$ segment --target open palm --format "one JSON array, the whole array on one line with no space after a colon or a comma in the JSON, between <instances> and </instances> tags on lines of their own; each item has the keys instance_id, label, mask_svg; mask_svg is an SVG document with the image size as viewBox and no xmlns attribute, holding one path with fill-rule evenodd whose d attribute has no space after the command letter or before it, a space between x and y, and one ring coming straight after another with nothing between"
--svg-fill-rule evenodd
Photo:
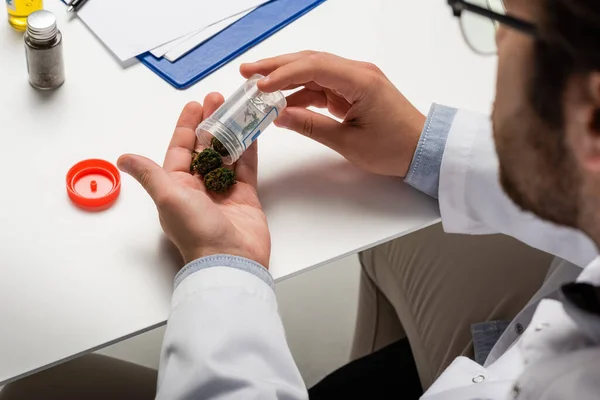
<instances>
[{"instance_id":1,"label":"open palm","mask_svg":"<svg viewBox=\"0 0 600 400\"><path fill-rule=\"evenodd\" d=\"M118 162L119 168L130 174L139 181L153 199L157 207L161 224L166 234L182 253L185 262L189 262L201 257L218 254L226 254L244 257L258 262L268 268L270 253L270 236L265 216L256 193L258 160L256 143L247 150L233 167L236 173L237 184L223 194L208 192L200 176L189 174L193 150L201 151L210 143L209 139L197 141L195 130L199 123L214 112L224 101L220 94L212 93L205 98L204 107L197 103L189 103L182 112L167 151L163 167L144 157L135 155L123 155Z\"/></svg>"}]
</instances>

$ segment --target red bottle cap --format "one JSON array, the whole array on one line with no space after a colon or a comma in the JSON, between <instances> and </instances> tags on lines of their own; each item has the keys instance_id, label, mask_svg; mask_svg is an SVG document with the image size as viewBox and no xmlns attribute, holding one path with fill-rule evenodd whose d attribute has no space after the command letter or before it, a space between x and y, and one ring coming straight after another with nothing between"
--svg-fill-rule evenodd
<instances>
[{"instance_id":1,"label":"red bottle cap","mask_svg":"<svg viewBox=\"0 0 600 400\"><path fill-rule=\"evenodd\" d=\"M66 181L67 191L70 198L76 205L87 210L98 211L103 210L110 207L117 198L120 192L121 182L119 170L112 163L99 159L88 159L75 164L67 173Z\"/></svg>"}]
</instances>

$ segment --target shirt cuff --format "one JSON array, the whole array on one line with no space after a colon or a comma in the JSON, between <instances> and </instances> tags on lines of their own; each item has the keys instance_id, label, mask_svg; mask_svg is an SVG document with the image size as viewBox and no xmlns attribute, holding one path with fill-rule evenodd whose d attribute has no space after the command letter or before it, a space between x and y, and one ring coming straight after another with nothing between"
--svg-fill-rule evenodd
<instances>
[{"instance_id":1,"label":"shirt cuff","mask_svg":"<svg viewBox=\"0 0 600 400\"><path fill-rule=\"evenodd\" d=\"M194 273L208 268L217 267L227 267L244 271L249 273L259 278L273 289L274 289L274 281L267 269L257 262L241 257L221 254L201 258L188 263L176 276L174 282L174 289L186 278Z\"/></svg>"},{"instance_id":2,"label":"shirt cuff","mask_svg":"<svg viewBox=\"0 0 600 400\"><path fill-rule=\"evenodd\" d=\"M405 179L405 182L424 193L429 195L437 199L438 195L441 165L448 134L455 116L458 110L457 109L433 103L423 130L408 173Z\"/></svg>"}]
</instances>

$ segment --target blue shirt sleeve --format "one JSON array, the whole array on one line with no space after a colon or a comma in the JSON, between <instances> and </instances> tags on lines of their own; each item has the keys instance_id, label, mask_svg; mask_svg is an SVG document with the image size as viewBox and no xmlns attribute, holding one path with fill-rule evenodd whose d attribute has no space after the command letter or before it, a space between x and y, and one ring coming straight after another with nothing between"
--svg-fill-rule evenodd
<instances>
[{"instance_id":1,"label":"blue shirt sleeve","mask_svg":"<svg viewBox=\"0 0 600 400\"><path fill-rule=\"evenodd\" d=\"M449 131L455 116L458 110L454 108L433 104L431 108L423 130L408 173L404 181L416 189L437 199L438 195L440 172L443 155Z\"/></svg>"}]
</instances>

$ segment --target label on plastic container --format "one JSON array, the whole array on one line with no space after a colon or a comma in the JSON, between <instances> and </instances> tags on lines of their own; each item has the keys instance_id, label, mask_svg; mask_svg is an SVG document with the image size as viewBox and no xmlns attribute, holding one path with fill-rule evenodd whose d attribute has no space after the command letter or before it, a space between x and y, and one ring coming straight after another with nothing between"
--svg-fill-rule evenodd
<instances>
[{"instance_id":1,"label":"label on plastic container","mask_svg":"<svg viewBox=\"0 0 600 400\"><path fill-rule=\"evenodd\" d=\"M217 110L215 117L232 133L236 136L242 148L240 150L245 151L278 116L278 112L277 108L269 104L262 97L258 96L244 102L241 106L234 107L235 111L231 113L227 110Z\"/></svg>"},{"instance_id":2,"label":"label on plastic container","mask_svg":"<svg viewBox=\"0 0 600 400\"><path fill-rule=\"evenodd\" d=\"M242 141L245 149L247 149L260 135L277 116L277 110L274 106L263 118L259 118L257 114L263 114L261 113L252 114L252 122L245 127L242 132Z\"/></svg>"},{"instance_id":3,"label":"label on plastic container","mask_svg":"<svg viewBox=\"0 0 600 400\"><path fill-rule=\"evenodd\" d=\"M15 11L16 11L16 3L15 5L16 0L6 0L6 5L8 9L8 10Z\"/></svg>"}]
</instances>

